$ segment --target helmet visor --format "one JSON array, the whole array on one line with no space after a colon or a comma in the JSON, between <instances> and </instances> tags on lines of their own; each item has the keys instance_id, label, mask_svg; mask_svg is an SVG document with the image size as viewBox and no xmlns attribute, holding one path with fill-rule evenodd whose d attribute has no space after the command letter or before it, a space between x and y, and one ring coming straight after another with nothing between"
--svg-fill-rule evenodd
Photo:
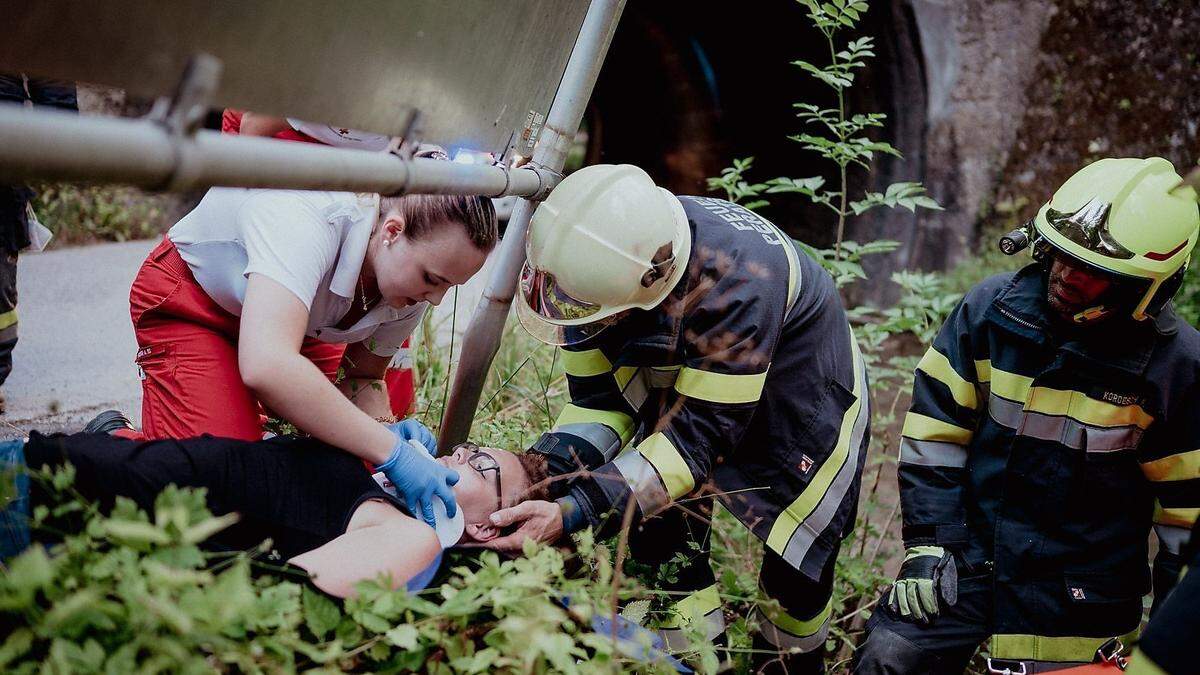
<instances>
[{"instance_id":1,"label":"helmet visor","mask_svg":"<svg viewBox=\"0 0 1200 675\"><path fill-rule=\"evenodd\" d=\"M542 343L557 346L568 346L578 344L594 337L619 321L626 313L621 313L592 322L575 325L560 325L548 322L543 317L536 313L523 301L516 302L518 320L528 333Z\"/></svg>"},{"instance_id":2,"label":"helmet visor","mask_svg":"<svg viewBox=\"0 0 1200 675\"><path fill-rule=\"evenodd\" d=\"M1108 203L1093 199L1076 211L1069 213L1047 208L1045 218L1048 225L1065 238L1089 251L1108 258L1126 260L1133 258L1134 254L1114 239L1109 231L1108 218L1111 207Z\"/></svg>"},{"instance_id":3,"label":"helmet visor","mask_svg":"<svg viewBox=\"0 0 1200 675\"><path fill-rule=\"evenodd\" d=\"M523 268L520 283L520 292L526 306L540 317L551 322L580 320L592 316L601 311L602 307L573 297L558 284L553 274L547 271L535 268L526 263Z\"/></svg>"}]
</instances>

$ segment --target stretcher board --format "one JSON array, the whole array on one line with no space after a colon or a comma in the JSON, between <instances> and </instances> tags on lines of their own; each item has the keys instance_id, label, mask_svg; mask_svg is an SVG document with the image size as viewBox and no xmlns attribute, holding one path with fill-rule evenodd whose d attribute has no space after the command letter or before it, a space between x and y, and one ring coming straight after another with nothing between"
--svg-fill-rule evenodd
<instances>
[{"instance_id":1,"label":"stretcher board","mask_svg":"<svg viewBox=\"0 0 1200 675\"><path fill-rule=\"evenodd\" d=\"M8 0L3 3L4 39L0 41L0 71L115 86L144 97L172 94L192 54L206 53L221 59L223 71L213 104L392 135L402 134L417 110L420 139L448 147L527 155L549 109L588 8L585 0L150 0Z\"/></svg>"}]
</instances>

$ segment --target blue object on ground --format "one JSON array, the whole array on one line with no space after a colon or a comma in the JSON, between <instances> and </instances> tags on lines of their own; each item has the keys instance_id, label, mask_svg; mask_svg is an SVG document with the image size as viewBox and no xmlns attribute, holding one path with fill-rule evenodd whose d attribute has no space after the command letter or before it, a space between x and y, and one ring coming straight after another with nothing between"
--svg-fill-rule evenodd
<instances>
[{"instance_id":1,"label":"blue object on ground","mask_svg":"<svg viewBox=\"0 0 1200 675\"><path fill-rule=\"evenodd\" d=\"M617 649L626 656L644 663L655 663L668 666L680 673L692 673L693 671L676 658L667 652L661 636L656 632L646 628L618 614L615 618ZM605 614L593 613L591 621L592 630L598 635L607 636L613 635L613 616ZM570 599L564 596L559 602L565 607L570 607Z\"/></svg>"},{"instance_id":2,"label":"blue object on ground","mask_svg":"<svg viewBox=\"0 0 1200 675\"><path fill-rule=\"evenodd\" d=\"M4 502L0 506L0 560L6 560L18 554L27 548L30 542L29 520L30 516L29 497L29 481L24 458L24 441L20 440L0 441L0 480L4 484L0 492Z\"/></svg>"}]
</instances>

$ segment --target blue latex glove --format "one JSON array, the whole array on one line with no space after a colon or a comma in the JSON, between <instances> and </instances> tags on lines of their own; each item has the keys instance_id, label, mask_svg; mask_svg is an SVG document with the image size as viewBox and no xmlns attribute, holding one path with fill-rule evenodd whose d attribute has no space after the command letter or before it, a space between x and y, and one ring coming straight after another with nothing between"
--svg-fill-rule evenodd
<instances>
[{"instance_id":1,"label":"blue latex glove","mask_svg":"<svg viewBox=\"0 0 1200 675\"><path fill-rule=\"evenodd\" d=\"M436 526L432 503L435 497L442 500L450 517L457 513L457 504L451 487L459 481L459 473L425 457L405 439L398 438L389 459L374 469L384 473L404 499L410 512L415 516L422 517L431 527Z\"/></svg>"},{"instance_id":2,"label":"blue latex glove","mask_svg":"<svg viewBox=\"0 0 1200 675\"><path fill-rule=\"evenodd\" d=\"M386 426L401 439L410 440L415 440L423 445L428 451L431 456L437 457L437 439L425 425L411 417Z\"/></svg>"}]
</instances>

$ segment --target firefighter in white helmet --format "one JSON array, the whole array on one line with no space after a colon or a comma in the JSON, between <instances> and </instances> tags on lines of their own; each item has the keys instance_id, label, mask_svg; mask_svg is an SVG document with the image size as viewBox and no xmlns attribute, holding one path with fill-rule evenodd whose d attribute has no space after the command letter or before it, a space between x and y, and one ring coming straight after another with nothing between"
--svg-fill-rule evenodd
<instances>
[{"instance_id":1,"label":"firefighter in white helmet","mask_svg":"<svg viewBox=\"0 0 1200 675\"><path fill-rule=\"evenodd\" d=\"M708 558L709 520L714 497L767 545L760 580L766 595L779 602L757 612L759 667L780 672L823 672L822 650L828 630L834 565L841 542L853 527L869 418L865 370L832 278L773 224L741 206L718 199L676 196L655 186L647 174L632 165L586 167L565 179L538 209L531 221L517 307L521 323L541 341L562 346L572 401L532 449L548 456L552 473L572 477L553 484L557 502L526 502L494 516L496 526L520 525L514 534L496 540L494 548L518 551L526 537L548 542L589 525L609 536L629 517L631 554L637 561L671 571L664 585L678 599L657 622L668 649L682 650L688 626L715 641L725 631L721 603Z\"/></svg>"}]
</instances>

